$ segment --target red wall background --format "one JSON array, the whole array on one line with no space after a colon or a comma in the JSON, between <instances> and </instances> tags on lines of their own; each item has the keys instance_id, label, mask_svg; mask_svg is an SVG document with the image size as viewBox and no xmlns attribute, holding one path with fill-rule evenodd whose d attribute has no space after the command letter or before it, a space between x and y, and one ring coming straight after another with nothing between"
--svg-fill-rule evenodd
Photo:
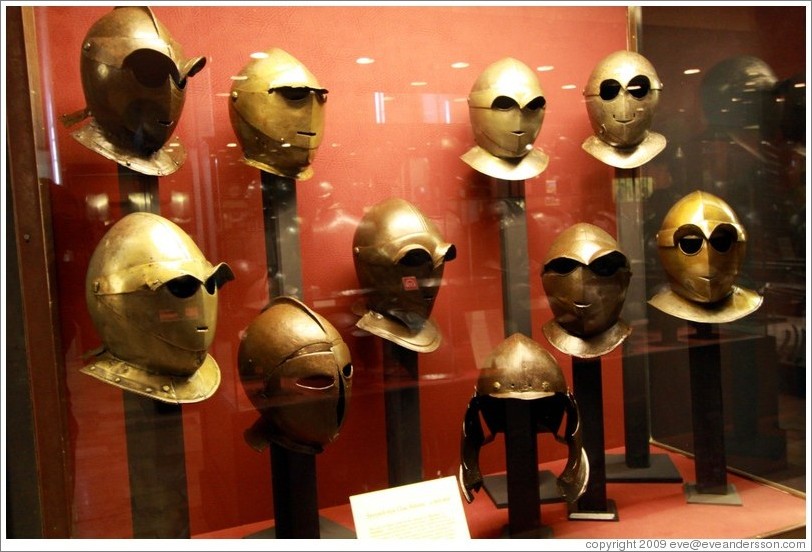
<instances>
[{"instance_id":1,"label":"red wall background","mask_svg":"<svg viewBox=\"0 0 812 552\"><path fill-rule=\"evenodd\" d=\"M327 89L325 138L315 158L313 179L297 183L303 287L300 297L334 324L350 347L355 368L353 394L339 439L316 458L320 507L347 503L348 496L387 487L386 445L380 338L358 335L350 309L357 284L351 256L352 235L365 207L394 195L416 204L457 248L458 258L446 265L443 284L433 312L445 339L437 351L419 356L424 477L457 475L461 422L483 358L504 339L498 217L492 180L458 159L474 144L465 100L473 82L489 63L511 55L531 67L554 66L538 75L547 100L547 113L536 145L551 156L547 171L525 182L533 337L555 355L571 382L570 359L547 344L540 327L551 317L539 276L542 258L558 233L576 222L590 222L615 234L615 208L611 187L613 170L582 151L580 144L591 132L580 92L596 62L610 52L626 48L627 12L626 7L316 6L197 7L158 5L152 9L189 56L206 55L207 66L189 81L184 109L177 131L189 155L181 170L160 179L161 214L179 224L192 237L211 262L227 261L237 276L220 291L220 313L215 341L209 352L218 362L224 380L216 394L203 402L182 407L192 536L273 517L269 454L251 450L241 436L258 416L244 394L235 366L240 334L269 301L259 171L243 164L228 117L227 98L233 76L248 62L249 53L280 47L299 59ZM81 146L58 121L58 116L84 108L79 72L80 45L89 27L113 7L34 7L43 96L42 173L51 188L63 343L73 431L75 538L132 537L122 391L81 374L84 353L100 345L84 302L84 279L90 255L108 228L121 217L116 164ZM623 445L623 426L619 352L603 359L606 447ZM504 469L504 447L499 440L483 448L481 462L484 474ZM567 449L541 434L539 448L541 460L565 458ZM385 122L376 122L375 97L384 96ZM355 64L362 55L376 59L374 65ZM466 69L451 69L452 62L469 62Z\"/></svg>"}]
</instances>

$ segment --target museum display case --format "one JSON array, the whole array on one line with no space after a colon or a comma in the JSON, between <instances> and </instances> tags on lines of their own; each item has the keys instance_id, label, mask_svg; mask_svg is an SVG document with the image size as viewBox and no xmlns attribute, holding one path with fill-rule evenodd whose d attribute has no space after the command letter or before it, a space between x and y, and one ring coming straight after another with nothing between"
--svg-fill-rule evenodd
<instances>
[{"instance_id":1,"label":"museum display case","mask_svg":"<svg viewBox=\"0 0 812 552\"><path fill-rule=\"evenodd\" d=\"M442 477L459 478L461 498L475 484L485 489L463 505L471 537L622 538L807 537L808 452L806 94L808 6L442 5L155 5L149 7L4 5L6 165L5 475L8 538L354 538L350 497ZM698 191L722 198L738 217L722 221L708 210L686 221L706 254L722 228L743 253L731 275L760 302L741 316L696 321L650 303L671 283L657 247L687 237L681 229L666 236L663 220L679 199ZM508 337L542 348L564 381L517 381L514 395L493 388L473 402L480 377ZM629 143L598 140L614 108L643 119ZM572 319L588 308L574 296L600 295L599 334L615 331L607 345ZM573 254L557 238L574 229L592 237ZM481 480L462 469L473 446ZM473 403L499 421L474 424ZM122 228L138 212L144 224ZM282 302L282 322L268 316Z\"/></svg>"}]
</instances>

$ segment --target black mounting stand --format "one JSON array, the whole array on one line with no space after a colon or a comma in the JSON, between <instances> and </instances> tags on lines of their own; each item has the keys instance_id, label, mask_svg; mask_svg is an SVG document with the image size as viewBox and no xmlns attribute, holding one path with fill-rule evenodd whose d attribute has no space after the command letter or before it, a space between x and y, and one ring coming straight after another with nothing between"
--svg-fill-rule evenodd
<instances>
[{"instance_id":1,"label":"black mounting stand","mask_svg":"<svg viewBox=\"0 0 812 552\"><path fill-rule=\"evenodd\" d=\"M588 359L573 357L572 361L573 385L573 392L577 399L582 428L583 446L589 462L589 477L585 493L569 508L568 519L573 520L615 521L619 519L614 501L607 498L605 456L601 362L600 358Z\"/></svg>"},{"instance_id":2,"label":"black mounting stand","mask_svg":"<svg viewBox=\"0 0 812 552\"><path fill-rule=\"evenodd\" d=\"M299 231L297 211L296 181L291 178L278 176L261 170L261 178L263 213L269 286L269 294L271 298L286 295L302 298L302 286Z\"/></svg>"},{"instance_id":3,"label":"black mounting stand","mask_svg":"<svg viewBox=\"0 0 812 552\"><path fill-rule=\"evenodd\" d=\"M415 483L423 480L423 468L418 366L418 352L407 349L387 340L383 340L383 350L388 473L389 487Z\"/></svg>"},{"instance_id":4,"label":"black mounting stand","mask_svg":"<svg viewBox=\"0 0 812 552\"><path fill-rule=\"evenodd\" d=\"M184 441L181 405L166 403L124 390L123 397L133 529L133 538L190 538L190 530ZM139 173L118 164L119 190L123 214L138 212L160 213L158 186L158 177Z\"/></svg>"},{"instance_id":5,"label":"black mounting stand","mask_svg":"<svg viewBox=\"0 0 812 552\"><path fill-rule=\"evenodd\" d=\"M559 497L555 477L549 472L538 472L537 434L531 415L531 401L516 399L506 399L506 429L505 436L506 474L483 477L483 487L498 507L507 506L509 522L507 529L510 538L548 538L552 536L552 528L541 525L541 510L542 496ZM503 305L504 332L506 337L518 332L532 338L530 307L529 262L527 252L527 229L524 181L510 181L494 179L495 196L499 202Z\"/></svg>"},{"instance_id":6,"label":"black mounting stand","mask_svg":"<svg viewBox=\"0 0 812 552\"><path fill-rule=\"evenodd\" d=\"M682 483L682 477L667 454L650 454L650 399L648 358L644 355L630 355L624 354L622 372L624 406L625 454L605 454L606 480L610 482L639 483L651 482L668 483ZM639 168L629 169L615 168L615 184L618 206L618 236L632 264L632 282L627 293L626 304L631 305L646 305L645 279L634 274L645 274L645 247L640 231L643 216L641 199L645 197L645 191L641 189L641 181L638 177ZM637 318L645 314L639 313L632 317Z\"/></svg>"},{"instance_id":7,"label":"black mounting stand","mask_svg":"<svg viewBox=\"0 0 812 552\"><path fill-rule=\"evenodd\" d=\"M302 453L271 443L271 462L275 523L272 527L247 536L246 538L352 538L352 531L319 516L315 462L315 454ZM262 191L263 213L270 299L284 295L302 298L302 286L299 231L297 212L296 181L291 178L278 176L265 171L260 171Z\"/></svg>"},{"instance_id":8,"label":"black mounting stand","mask_svg":"<svg viewBox=\"0 0 812 552\"><path fill-rule=\"evenodd\" d=\"M684 488L687 502L694 503L729 505L742 505L741 499L733 485L727 482L726 461L721 373L721 359L719 335L709 323L690 322L697 332L690 337L692 342L689 351L691 400L696 483L686 483Z\"/></svg>"}]
</instances>

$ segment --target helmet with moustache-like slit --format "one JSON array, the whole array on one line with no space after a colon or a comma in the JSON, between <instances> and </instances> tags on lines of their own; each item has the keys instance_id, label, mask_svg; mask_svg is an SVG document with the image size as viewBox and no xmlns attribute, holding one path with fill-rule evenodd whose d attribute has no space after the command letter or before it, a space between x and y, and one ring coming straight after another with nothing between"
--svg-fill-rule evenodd
<instances>
[{"instance_id":1,"label":"helmet with moustache-like slit","mask_svg":"<svg viewBox=\"0 0 812 552\"><path fill-rule=\"evenodd\" d=\"M583 92L589 119L595 135L610 146L620 148L629 148L639 145L648 135L663 85L650 61L638 53L622 50L610 54L598 62L590 75Z\"/></svg>"},{"instance_id":2,"label":"helmet with moustache-like slit","mask_svg":"<svg viewBox=\"0 0 812 552\"><path fill-rule=\"evenodd\" d=\"M325 103L328 91L319 84L315 76L298 60L282 49L273 48L247 64L233 81L229 103L230 120L242 148L245 163L261 170L285 177L307 180L313 175L312 162L323 139Z\"/></svg>"}]
</instances>

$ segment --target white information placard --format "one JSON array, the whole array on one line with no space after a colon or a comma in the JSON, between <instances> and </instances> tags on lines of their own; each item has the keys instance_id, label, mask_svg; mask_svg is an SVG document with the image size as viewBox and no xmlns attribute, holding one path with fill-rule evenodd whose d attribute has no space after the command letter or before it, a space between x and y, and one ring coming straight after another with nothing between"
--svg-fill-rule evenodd
<instances>
[{"instance_id":1,"label":"white information placard","mask_svg":"<svg viewBox=\"0 0 812 552\"><path fill-rule=\"evenodd\" d=\"M350 496L350 501L357 539L471 539L456 478L450 476L362 494Z\"/></svg>"}]
</instances>

